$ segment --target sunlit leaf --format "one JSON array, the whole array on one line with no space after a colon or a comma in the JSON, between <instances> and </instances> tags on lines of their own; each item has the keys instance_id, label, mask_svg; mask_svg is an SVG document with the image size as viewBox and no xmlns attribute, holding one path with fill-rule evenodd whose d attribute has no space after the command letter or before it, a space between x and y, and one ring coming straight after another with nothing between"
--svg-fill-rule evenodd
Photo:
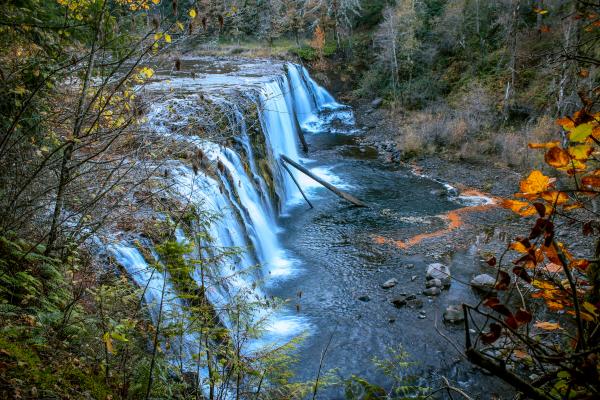
<instances>
[{"instance_id":1,"label":"sunlit leaf","mask_svg":"<svg viewBox=\"0 0 600 400\"><path fill-rule=\"evenodd\" d=\"M552 331L560 329L562 329L559 323L555 323L544 321L538 321L533 325L536 327L543 330Z\"/></svg>"},{"instance_id":2,"label":"sunlit leaf","mask_svg":"<svg viewBox=\"0 0 600 400\"><path fill-rule=\"evenodd\" d=\"M550 178L546 176L538 170L533 170L528 177L524 180L520 182L520 187L521 195L528 198L533 197L535 198L537 194L547 191L550 186L551 182Z\"/></svg>"},{"instance_id":3,"label":"sunlit leaf","mask_svg":"<svg viewBox=\"0 0 600 400\"><path fill-rule=\"evenodd\" d=\"M525 217L533 215L537 212L534 206L527 202L516 200L506 199L500 204L504 207L507 208L520 215Z\"/></svg>"},{"instance_id":4,"label":"sunlit leaf","mask_svg":"<svg viewBox=\"0 0 600 400\"><path fill-rule=\"evenodd\" d=\"M572 128L569 132L569 140L573 142L582 142L586 140L592 133L594 125L590 122L581 124Z\"/></svg>"},{"instance_id":5,"label":"sunlit leaf","mask_svg":"<svg viewBox=\"0 0 600 400\"><path fill-rule=\"evenodd\" d=\"M189 15L192 19L196 18L197 14L195 9L192 8L191 10L190 8Z\"/></svg>"},{"instance_id":6,"label":"sunlit leaf","mask_svg":"<svg viewBox=\"0 0 600 400\"><path fill-rule=\"evenodd\" d=\"M561 143L558 141L551 141L553 142L539 143L530 143L529 142L528 147L532 149L550 149L554 147L558 147Z\"/></svg>"}]
</instances>

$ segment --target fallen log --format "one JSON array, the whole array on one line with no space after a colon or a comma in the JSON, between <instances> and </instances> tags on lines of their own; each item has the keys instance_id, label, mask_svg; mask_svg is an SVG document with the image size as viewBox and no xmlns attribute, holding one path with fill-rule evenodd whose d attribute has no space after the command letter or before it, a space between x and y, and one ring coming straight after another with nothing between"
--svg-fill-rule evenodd
<instances>
[{"instance_id":1,"label":"fallen log","mask_svg":"<svg viewBox=\"0 0 600 400\"><path fill-rule=\"evenodd\" d=\"M306 168L282 154L280 156L281 160L282 160L308 176L334 193L338 196L347 201L359 207L367 207L367 205L353 196L337 188L333 185L325 181L317 176L311 172Z\"/></svg>"},{"instance_id":2,"label":"fallen log","mask_svg":"<svg viewBox=\"0 0 600 400\"><path fill-rule=\"evenodd\" d=\"M313 206L312 204L307 197L291 171L288 167L283 160L280 159L281 164L283 167L288 173L295 184L298 188L303 197L310 207L312 210Z\"/></svg>"}]
</instances>

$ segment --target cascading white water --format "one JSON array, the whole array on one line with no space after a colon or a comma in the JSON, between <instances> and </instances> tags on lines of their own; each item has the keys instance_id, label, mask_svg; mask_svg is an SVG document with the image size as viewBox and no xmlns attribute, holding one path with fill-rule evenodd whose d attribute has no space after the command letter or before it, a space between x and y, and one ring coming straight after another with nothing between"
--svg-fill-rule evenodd
<instances>
[{"instance_id":1,"label":"cascading white water","mask_svg":"<svg viewBox=\"0 0 600 400\"><path fill-rule=\"evenodd\" d=\"M300 157L297 129L319 126L322 111L344 108L325 89L319 86L302 66L287 64L287 74L280 73L266 77L242 77L235 81L231 76L215 77L202 81L180 78L171 79L167 84L162 82L152 83L150 88L163 92L170 88L185 88L187 94L152 104L148 114L148 127L152 132L191 144L202 151L212 165L210 173L203 171L196 172L179 161L169 163L169 176L180 199L190 200L197 208L221 217L206 226L211 239L210 244L214 249L237 248L245 251L226 262L222 262L206 274L196 270L191 276L197 281L207 280L207 297L217 310L225 310L228 301L234 296L263 298L264 294L257 282L272 284L296 271L295 262L281 246L278 236L277 213L301 201L301 194L286 171L280 165L279 157L283 154L296 161L307 163L311 161ZM180 134L189 125L188 118L194 118L199 96L194 90L207 90L202 84L219 86L236 84L247 89L249 98L255 99L279 203L270 196L267 184L259 172L243 114L231 99L220 99L218 94L210 93L211 99L221 104L228 114L230 125L235 125L238 133L233 139L240 145L245 157L230 148L193 136ZM123 243L112 246L110 250L141 287L148 285L145 301L154 306L164 284L171 291L169 283L162 281L163 274L150 274L142 272L149 269L139 251L132 246ZM287 340L310 327L303 318L280 311L267 318L267 332L262 341L253 343L252 348L275 341ZM294 175L304 189L309 191L319 185L303 174L293 170ZM325 168L313 168L313 172L334 183L339 183ZM230 329L234 327L226 311L220 311L221 322ZM197 345L195 338L184 338L192 348ZM178 231L178 241L191 240ZM203 249L205 258L211 257ZM259 263L261 269L252 268ZM265 315L257 315L258 321Z\"/></svg>"}]
</instances>

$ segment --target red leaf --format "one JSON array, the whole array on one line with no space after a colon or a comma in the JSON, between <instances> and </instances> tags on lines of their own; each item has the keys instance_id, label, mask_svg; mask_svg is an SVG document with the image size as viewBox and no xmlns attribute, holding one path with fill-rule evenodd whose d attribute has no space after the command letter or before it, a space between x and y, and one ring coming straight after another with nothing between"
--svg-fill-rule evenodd
<instances>
[{"instance_id":1,"label":"red leaf","mask_svg":"<svg viewBox=\"0 0 600 400\"><path fill-rule=\"evenodd\" d=\"M511 328L513 329L517 329L519 326L519 324L517 320L513 315L506 317L504 320L507 325Z\"/></svg>"},{"instance_id":2,"label":"red leaf","mask_svg":"<svg viewBox=\"0 0 600 400\"><path fill-rule=\"evenodd\" d=\"M531 283L532 281L531 277L529 275L525 269L525 268L518 266L513 268L513 273L523 280L528 283Z\"/></svg>"},{"instance_id":3,"label":"red leaf","mask_svg":"<svg viewBox=\"0 0 600 400\"><path fill-rule=\"evenodd\" d=\"M497 280L496 282L495 289L500 290L507 290L510 284L511 280L510 276L507 272L500 270L499 269L498 274Z\"/></svg>"},{"instance_id":4,"label":"red leaf","mask_svg":"<svg viewBox=\"0 0 600 400\"><path fill-rule=\"evenodd\" d=\"M488 265L493 266L495 266L497 262L496 258L497 257L493 256L491 258L486 261Z\"/></svg>"},{"instance_id":5,"label":"red leaf","mask_svg":"<svg viewBox=\"0 0 600 400\"><path fill-rule=\"evenodd\" d=\"M491 344L495 342L500 336L502 331L502 329L500 325L496 323L491 323L489 332L485 332L480 335L481 339L484 344Z\"/></svg>"},{"instance_id":6,"label":"red leaf","mask_svg":"<svg viewBox=\"0 0 600 400\"><path fill-rule=\"evenodd\" d=\"M505 305L501 304L498 298L494 297L490 297L485 300L483 304L488 307L501 314L508 317L512 317L512 313L511 312Z\"/></svg>"},{"instance_id":7,"label":"red leaf","mask_svg":"<svg viewBox=\"0 0 600 400\"><path fill-rule=\"evenodd\" d=\"M533 205L537 211L540 216L541 217L543 218L545 216L546 208L544 204L537 202L533 204Z\"/></svg>"},{"instance_id":8,"label":"red leaf","mask_svg":"<svg viewBox=\"0 0 600 400\"><path fill-rule=\"evenodd\" d=\"M526 324L532 321L532 315L528 311L523 309L520 309L516 312L515 317L516 321L521 325Z\"/></svg>"}]
</instances>

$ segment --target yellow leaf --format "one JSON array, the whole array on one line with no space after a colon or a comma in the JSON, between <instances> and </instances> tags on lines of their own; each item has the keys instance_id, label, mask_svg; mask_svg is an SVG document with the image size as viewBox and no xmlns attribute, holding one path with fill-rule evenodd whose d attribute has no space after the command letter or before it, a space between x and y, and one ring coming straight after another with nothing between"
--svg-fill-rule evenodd
<instances>
[{"instance_id":1,"label":"yellow leaf","mask_svg":"<svg viewBox=\"0 0 600 400\"><path fill-rule=\"evenodd\" d=\"M518 252L522 253L526 253L528 252L528 248L520 242L514 242L510 244L509 248Z\"/></svg>"},{"instance_id":2,"label":"yellow leaf","mask_svg":"<svg viewBox=\"0 0 600 400\"><path fill-rule=\"evenodd\" d=\"M195 9L191 8L189 12L189 16L193 19L195 18L197 14Z\"/></svg>"},{"instance_id":3,"label":"yellow leaf","mask_svg":"<svg viewBox=\"0 0 600 400\"><path fill-rule=\"evenodd\" d=\"M550 178L544 175L538 170L533 170L530 174L525 180L521 181L520 186L521 194L528 198L534 197L533 198L537 197L536 195L545 191L548 189L551 183Z\"/></svg>"},{"instance_id":4,"label":"yellow leaf","mask_svg":"<svg viewBox=\"0 0 600 400\"><path fill-rule=\"evenodd\" d=\"M114 349L112 341L112 339L109 332L106 332L103 336L103 340L106 345L107 351L112 354L113 352L114 354Z\"/></svg>"},{"instance_id":5,"label":"yellow leaf","mask_svg":"<svg viewBox=\"0 0 600 400\"><path fill-rule=\"evenodd\" d=\"M542 193L541 197L549 203L553 205L555 204L557 205L561 205L566 203L570 200L567 194L563 192L557 191L548 191Z\"/></svg>"},{"instance_id":6,"label":"yellow leaf","mask_svg":"<svg viewBox=\"0 0 600 400\"><path fill-rule=\"evenodd\" d=\"M561 329L559 323L537 321L534 325L536 327L544 330L551 331Z\"/></svg>"},{"instance_id":7,"label":"yellow leaf","mask_svg":"<svg viewBox=\"0 0 600 400\"><path fill-rule=\"evenodd\" d=\"M165 42L170 43L171 43L171 36L169 34L165 34L164 39L165 37Z\"/></svg>"},{"instance_id":8,"label":"yellow leaf","mask_svg":"<svg viewBox=\"0 0 600 400\"><path fill-rule=\"evenodd\" d=\"M593 128L593 123L589 122L587 123L581 124L569 130L569 139L573 142L584 142L588 136L592 134Z\"/></svg>"},{"instance_id":9,"label":"yellow leaf","mask_svg":"<svg viewBox=\"0 0 600 400\"><path fill-rule=\"evenodd\" d=\"M159 4L161 0L152 0L152 2L156 5L158 5Z\"/></svg>"},{"instance_id":10,"label":"yellow leaf","mask_svg":"<svg viewBox=\"0 0 600 400\"><path fill-rule=\"evenodd\" d=\"M516 200L506 199L502 201L502 206L509 209L518 214L524 217L534 215L536 212L536 208L531 205L527 202Z\"/></svg>"},{"instance_id":11,"label":"yellow leaf","mask_svg":"<svg viewBox=\"0 0 600 400\"><path fill-rule=\"evenodd\" d=\"M179 30L183 31L185 28L183 24L184 23L182 23L179 21L177 21L176 24Z\"/></svg>"},{"instance_id":12,"label":"yellow leaf","mask_svg":"<svg viewBox=\"0 0 600 400\"><path fill-rule=\"evenodd\" d=\"M162 37L162 33L155 33L154 36L154 40L157 41L161 39Z\"/></svg>"},{"instance_id":13,"label":"yellow leaf","mask_svg":"<svg viewBox=\"0 0 600 400\"><path fill-rule=\"evenodd\" d=\"M589 145L575 145L577 146L572 146L568 148L568 151L571 157L574 159L582 161L586 161L592 152L593 151L593 147Z\"/></svg>"},{"instance_id":14,"label":"yellow leaf","mask_svg":"<svg viewBox=\"0 0 600 400\"><path fill-rule=\"evenodd\" d=\"M596 306L591 303L587 302L585 302L584 301L583 306L589 313L595 315L593 316L598 316L598 312Z\"/></svg>"}]
</instances>

